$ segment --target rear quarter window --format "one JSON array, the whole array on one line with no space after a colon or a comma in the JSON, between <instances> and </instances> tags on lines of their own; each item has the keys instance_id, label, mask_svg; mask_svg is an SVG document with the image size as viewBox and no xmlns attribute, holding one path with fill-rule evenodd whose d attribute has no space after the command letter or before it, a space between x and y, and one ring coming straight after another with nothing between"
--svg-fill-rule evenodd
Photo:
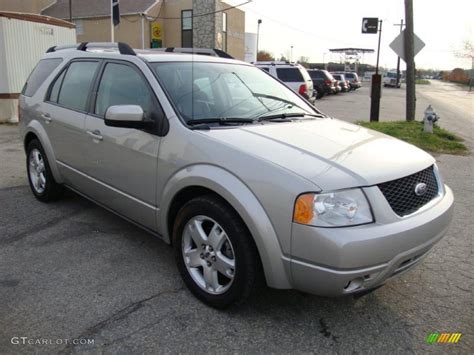
<instances>
[{"instance_id":1,"label":"rear quarter window","mask_svg":"<svg viewBox=\"0 0 474 355\"><path fill-rule=\"evenodd\" d=\"M53 58L47 59L40 60L30 75L25 84L22 91L22 94L30 97L34 95L39 88L47 78L58 66L62 62L62 58Z\"/></svg>"},{"instance_id":2,"label":"rear quarter window","mask_svg":"<svg viewBox=\"0 0 474 355\"><path fill-rule=\"evenodd\" d=\"M306 81L303 78L302 74L298 68L277 68L276 71L277 71L277 75L279 79L285 82L302 82Z\"/></svg>"}]
</instances>

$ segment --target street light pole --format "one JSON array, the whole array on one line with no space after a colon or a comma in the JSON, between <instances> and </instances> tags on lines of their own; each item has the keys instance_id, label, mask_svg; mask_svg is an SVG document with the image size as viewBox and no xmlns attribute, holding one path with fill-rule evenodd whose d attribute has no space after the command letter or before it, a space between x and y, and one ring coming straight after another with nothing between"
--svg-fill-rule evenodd
<instances>
[{"instance_id":1,"label":"street light pole","mask_svg":"<svg viewBox=\"0 0 474 355\"><path fill-rule=\"evenodd\" d=\"M294 62L293 61L293 46L291 46L290 49L290 63Z\"/></svg>"},{"instance_id":2,"label":"street light pole","mask_svg":"<svg viewBox=\"0 0 474 355\"><path fill-rule=\"evenodd\" d=\"M72 0L69 0L69 22L72 22Z\"/></svg>"},{"instance_id":3,"label":"street light pole","mask_svg":"<svg viewBox=\"0 0 474 355\"><path fill-rule=\"evenodd\" d=\"M262 22L262 20L260 19L258 19L257 24L257 37L256 50L257 54L256 52L257 60L258 60L259 44L259 38L260 26Z\"/></svg>"}]
</instances>

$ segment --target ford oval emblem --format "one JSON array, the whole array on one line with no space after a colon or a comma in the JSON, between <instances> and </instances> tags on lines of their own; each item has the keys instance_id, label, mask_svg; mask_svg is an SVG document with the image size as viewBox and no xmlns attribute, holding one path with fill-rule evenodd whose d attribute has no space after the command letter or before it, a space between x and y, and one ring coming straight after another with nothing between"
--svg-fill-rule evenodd
<instances>
[{"instance_id":1,"label":"ford oval emblem","mask_svg":"<svg viewBox=\"0 0 474 355\"><path fill-rule=\"evenodd\" d=\"M427 190L427 185L424 183L419 183L415 186L415 190L414 191L417 196L422 196L426 194Z\"/></svg>"}]
</instances>

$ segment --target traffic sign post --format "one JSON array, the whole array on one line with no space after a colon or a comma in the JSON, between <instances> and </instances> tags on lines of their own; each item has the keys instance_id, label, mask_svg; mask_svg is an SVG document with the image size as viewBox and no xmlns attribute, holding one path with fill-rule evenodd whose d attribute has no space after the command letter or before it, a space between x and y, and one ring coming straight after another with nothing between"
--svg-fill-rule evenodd
<instances>
[{"instance_id":1,"label":"traffic sign post","mask_svg":"<svg viewBox=\"0 0 474 355\"><path fill-rule=\"evenodd\" d=\"M376 69L376 73L372 76L371 89L371 100L370 121L379 121L380 104L381 92L381 76L379 73L379 65L380 51L381 39L382 27L383 21L376 18L363 18L362 25L362 33L367 34L374 34L379 33Z\"/></svg>"}]
</instances>

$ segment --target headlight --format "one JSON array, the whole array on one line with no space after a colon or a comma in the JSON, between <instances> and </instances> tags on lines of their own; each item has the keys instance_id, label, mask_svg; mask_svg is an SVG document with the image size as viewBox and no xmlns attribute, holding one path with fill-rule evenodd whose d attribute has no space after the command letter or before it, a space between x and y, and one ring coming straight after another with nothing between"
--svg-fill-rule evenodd
<instances>
[{"instance_id":1,"label":"headlight","mask_svg":"<svg viewBox=\"0 0 474 355\"><path fill-rule=\"evenodd\" d=\"M351 226L370 223L374 222L369 202L361 189L358 188L354 189L343 190L326 193L311 193L300 195L295 202L293 222L321 227L334 227Z\"/></svg>"}]
</instances>

